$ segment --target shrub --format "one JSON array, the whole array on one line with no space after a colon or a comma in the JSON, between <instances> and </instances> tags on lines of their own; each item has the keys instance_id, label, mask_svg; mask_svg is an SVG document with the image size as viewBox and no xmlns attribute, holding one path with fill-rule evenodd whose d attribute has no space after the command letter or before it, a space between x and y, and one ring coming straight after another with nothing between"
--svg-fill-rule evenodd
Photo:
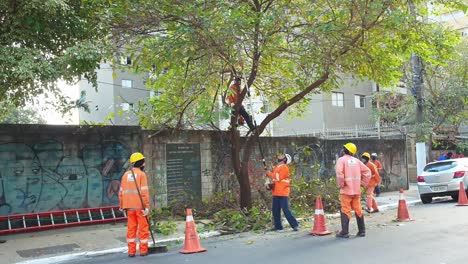
<instances>
[{"instance_id":1,"label":"shrub","mask_svg":"<svg viewBox=\"0 0 468 264\"><path fill-rule=\"evenodd\" d=\"M298 216L306 217L314 215L315 204L317 196L321 196L325 213L334 213L338 211L340 207L339 190L335 178L325 179L327 180L313 179L309 179L302 177L300 177L292 181L290 200L292 211Z\"/></svg>"}]
</instances>

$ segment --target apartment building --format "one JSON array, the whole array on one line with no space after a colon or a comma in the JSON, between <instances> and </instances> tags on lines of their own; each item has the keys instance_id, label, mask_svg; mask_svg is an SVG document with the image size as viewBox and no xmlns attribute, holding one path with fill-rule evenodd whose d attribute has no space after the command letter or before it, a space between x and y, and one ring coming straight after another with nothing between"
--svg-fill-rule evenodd
<instances>
[{"instance_id":1,"label":"apartment building","mask_svg":"<svg viewBox=\"0 0 468 264\"><path fill-rule=\"evenodd\" d=\"M306 112L302 113L302 117L291 117L288 113L289 109L274 121L272 130L274 136L281 136L302 135L320 133L332 129L363 127L369 127L375 124L372 108L372 97L377 88L375 83L368 81L362 81L349 75L342 77L343 84L329 92L323 92L319 94L314 94L310 96L310 103L307 107Z\"/></svg>"},{"instance_id":2,"label":"apartment building","mask_svg":"<svg viewBox=\"0 0 468 264\"><path fill-rule=\"evenodd\" d=\"M140 102L145 102L153 93L146 88L145 83L150 74L134 74L130 70L126 71L124 67L120 69L113 69L111 64L107 63L101 63L100 68L97 72L98 90L86 81L81 81L78 86L80 91L86 91L86 97L82 99L88 103L90 109L89 113L81 109L79 111L79 123L103 123L109 125L138 125L139 122L135 112ZM122 57L120 63L124 66L131 66L131 57Z\"/></svg>"}]
</instances>

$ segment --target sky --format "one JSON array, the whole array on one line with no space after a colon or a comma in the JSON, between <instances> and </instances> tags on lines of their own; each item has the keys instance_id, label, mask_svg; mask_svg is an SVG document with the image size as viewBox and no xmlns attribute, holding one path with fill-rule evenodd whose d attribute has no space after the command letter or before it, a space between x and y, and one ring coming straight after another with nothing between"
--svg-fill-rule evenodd
<instances>
[{"instance_id":1,"label":"sky","mask_svg":"<svg viewBox=\"0 0 468 264\"><path fill-rule=\"evenodd\" d=\"M48 124L55 125L79 125L79 117L77 109L73 109L72 112L63 116L57 110L54 106L45 102L46 96L42 95L38 98L40 102L38 105L31 106L37 110L39 114ZM79 99L79 89L78 84L72 85L67 84L65 81L58 81L58 85L63 93L65 95L69 97L73 100Z\"/></svg>"}]
</instances>

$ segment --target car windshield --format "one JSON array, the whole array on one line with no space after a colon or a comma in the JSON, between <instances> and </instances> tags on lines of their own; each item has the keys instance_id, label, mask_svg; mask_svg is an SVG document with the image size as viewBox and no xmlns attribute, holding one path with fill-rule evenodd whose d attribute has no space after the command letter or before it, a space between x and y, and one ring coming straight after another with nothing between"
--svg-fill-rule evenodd
<instances>
[{"instance_id":1,"label":"car windshield","mask_svg":"<svg viewBox=\"0 0 468 264\"><path fill-rule=\"evenodd\" d=\"M457 163L454 161L450 161L446 162L440 162L426 165L426 166L424 169L425 172L439 172L448 170L453 168L456 167Z\"/></svg>"}]
</instances>

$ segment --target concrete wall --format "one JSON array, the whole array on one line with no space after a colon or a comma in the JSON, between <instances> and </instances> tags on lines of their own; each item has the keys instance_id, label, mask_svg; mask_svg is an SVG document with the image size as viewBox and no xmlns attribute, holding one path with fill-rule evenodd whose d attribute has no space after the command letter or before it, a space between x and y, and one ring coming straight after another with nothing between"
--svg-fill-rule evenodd
<instances>
[{"instance_id":1,"label":"concrete wall","mask_svg":"<svg viewBox=\"0 0 468 264\"><path fill-rule=\"evenodd\" d=\"M141 143L140 129L127 127L123 129L119 127L95 128L82 128L74 126L12 126L2 125L0 131L0 215L15 214L55 210L76 208L95 207L118 204L118 194L120 178L127 166L126 162L131 152L140 147Z\"/></svg>"},{"instance_id":2,"label":"concrete wall","mask_svg":"<svg viewBox=\"0 0 468 264\"><path fill-rule=\"evenodd\" d=\"M166 147L170 144L196 144L200 150L194 175L201 181L201 198L207 198L214 192L236 189L237 183L232 171L228 138L226 134L210 131L185 131L174 134L167 132L161 133L153 131L141 130L137 127L100 127L17 125L1 125L0 130L0 215L16 214L65 209L118 205L118 193L121 176L128 166L127 159L133 151L142 151L146 158L146 169L151 187L152 197L157 206L167 206L170 202L168 198L168 191L175 186L168 187L167 180L168 165ZM290 169L295 172L293 177L303 177L323 179L334 177L334 165L341 152L344 141L324 141L317 138L301 137L288 137L270 138L262 137L261 141L268 164L273 164L277 153L282 152L290 153L295 161ZM365 151L378 153L385 169L383 180L386 190L395 190L408 187L407 177L405 143L401 140L378 141L373 139L356 141L359 153ZM264 173L259 148L256 142L249 167L253 189L262 187ZM182 189L191 188L182 183Z\"/></svg>"}]
</instances>

